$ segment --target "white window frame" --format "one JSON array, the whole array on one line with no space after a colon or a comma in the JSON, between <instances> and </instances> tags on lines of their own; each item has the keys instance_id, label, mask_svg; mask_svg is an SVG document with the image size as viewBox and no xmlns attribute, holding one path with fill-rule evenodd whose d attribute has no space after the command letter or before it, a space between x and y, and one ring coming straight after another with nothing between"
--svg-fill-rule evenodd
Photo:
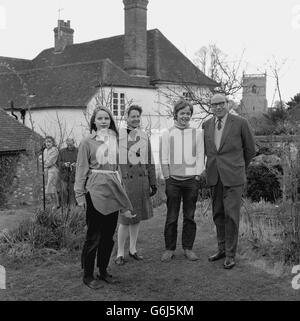
<instances>
[{"instance_id":1,"label":"white window frame","mask_svg":"<svg viewBox=\"0 0 300 321\"><path fill-rule=\"evenodd\" d=\"M112 95L112 103L111 108L112 112L115 117L123 117L125 113L125 93L121 93L115 92Z\"/></svg>"},{"instance_id":2,"label":"white window frame","mask_svg":"<svg viewBox=\"0 0 300 321\"><path fill-rule=\"evenodd\" d=\"M193 97L192 96L194 95L190 92L183 92L182 95L183 98L188 101L193 101Z\"/></svg>"}]
</instances>

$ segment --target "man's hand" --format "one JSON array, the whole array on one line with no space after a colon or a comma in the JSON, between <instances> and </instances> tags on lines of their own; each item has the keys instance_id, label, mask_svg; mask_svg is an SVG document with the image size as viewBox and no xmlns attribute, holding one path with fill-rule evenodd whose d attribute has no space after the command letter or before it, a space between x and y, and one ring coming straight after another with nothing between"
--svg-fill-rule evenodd
<instances>
[{"instance_id":1,"label":"man's hand","mask_svg":"<svg viewBox=\"0 0 300 321\"><path fill-rule=\"evenodd\" d=\"M127 218L132 218L136 217L136 214L131 214L133 213L129 210L126 211L121 214L123 215Z\"/></svg>"}]
</instances>

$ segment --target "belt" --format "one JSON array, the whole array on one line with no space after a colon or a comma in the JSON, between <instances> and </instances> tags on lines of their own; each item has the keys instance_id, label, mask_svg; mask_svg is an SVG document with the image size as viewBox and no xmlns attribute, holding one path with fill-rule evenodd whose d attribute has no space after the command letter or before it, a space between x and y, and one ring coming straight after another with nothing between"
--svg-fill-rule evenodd
<instances>
[{"instance_id":1,"label":"belt","mask_svg":"<svg viewBox=\"0 0 300 321\"><path fill-rule=\"evenodd\" d=\"M91 172L97 173L110 174L116 174L117 177L120 182L121 182L121 178L119 173L118 171L106 170L91 169Z\"/></svg>"}]
</instances>

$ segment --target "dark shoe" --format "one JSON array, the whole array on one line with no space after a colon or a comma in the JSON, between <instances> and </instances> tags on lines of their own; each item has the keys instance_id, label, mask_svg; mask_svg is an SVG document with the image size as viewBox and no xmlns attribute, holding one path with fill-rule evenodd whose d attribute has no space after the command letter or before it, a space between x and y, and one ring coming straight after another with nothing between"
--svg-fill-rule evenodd
<instances>
[{"instance_id":1,"label":"dark shoe","mask_svg":"<svg viewBox=\"0 0 300 321\"><path fill-rule=\"evenodd\" d=\"M101 275L99 274L96 276L98 280L100 280L104 281L109 284L117 284L121 282L110 274L108 273L105 274L101 274Z\"/></svg>"},{"instance_id":2,"label":"dark shoe","mask_svg":"<svg viewBox=\"0 0 300 321\"><path fill-rule=\"evenodd\" d=\"M162 254L161 261L164 262L168 262L172 260L174 256L174 251L168 250L167 250Z\"/></svg>"},{"instance_id":3,"label":"dark shoe","mask_svg":"<svg viewBox=\"0 0 300 321\"><path fill-rule=\"evenodd\" d=\"M211 262L219 260L223 258L225 258L225 251L218 251L217 253L209 257L208 260Z\"/></svg>"},{"instance_id":4,"label":"dark shoe","mask_svg":"<svg viewBox=\"0 0 300 321\"><path fill-rule=\"evenodd\" d=\"M129 252L129 256L135 259L136 260L143 260L143 256L137 254L137 252L136 252L133 254L131 254L130 250Z\"/></svg>"},{"instance_id":5,"label":"dark shoe","mask_svg":"<svg viewBox=\"0 0 300 321\"><path fill-rule=\"evenodd\" d=\"M90 288L95 290L99 289L103 287L103 284L96 279L90 278L84 278L83 281L84 284Z\"/></svg>"},{"instance_id":6,"label":"dark shoe","mask_svg":"<svg viewBox=\"0 0 300 321\"><path fill-rule=\"evenodd\" d=\"M123 256L120 256L115 259L115 264L120 265L124 265L126 262Z\"/></svg>"},{"instance_id":7,"label":"dark shoe","mask_svg":"<svg viewBox=\"0 0 300 321\"><path fill-rule=\"evenodd\" d=\"M224 264L224 268L226 269L230 269L234 267L235 266L235 262L234 258L230 257L226 257Z\"/></svg>"},{"instance_id":8,"label":"dark shoe","mask_svg":"<svg viewBox=\"0 0 300 321\"><path fill-rule=\"evenodd\" d=\"M185 256L188 260L193 261L199 260L199 258L193 251L186 249L185 248L184 253Z\"/></svg>"}]
</instances>

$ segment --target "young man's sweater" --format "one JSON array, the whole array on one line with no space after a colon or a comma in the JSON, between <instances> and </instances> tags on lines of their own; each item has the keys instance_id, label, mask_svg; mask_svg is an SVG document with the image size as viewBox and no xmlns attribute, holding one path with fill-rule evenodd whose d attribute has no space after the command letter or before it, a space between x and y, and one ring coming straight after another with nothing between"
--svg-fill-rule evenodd
<instances>
[{"instance_id":1,"label":"young man's sweater","mask_svg":"<svg viewBox=\"0 0 300 321\"><path fill-rule=\"evenodd\" d=\"M165 179L172 177L179 180L187 179L202 173L205 167L204 154L204 142L202 130L194 128L184 128L184 129L174 126L168 129L167 129L162 132L160 148L160 156L162 172Z\"/></svg>"}]
</instances>

